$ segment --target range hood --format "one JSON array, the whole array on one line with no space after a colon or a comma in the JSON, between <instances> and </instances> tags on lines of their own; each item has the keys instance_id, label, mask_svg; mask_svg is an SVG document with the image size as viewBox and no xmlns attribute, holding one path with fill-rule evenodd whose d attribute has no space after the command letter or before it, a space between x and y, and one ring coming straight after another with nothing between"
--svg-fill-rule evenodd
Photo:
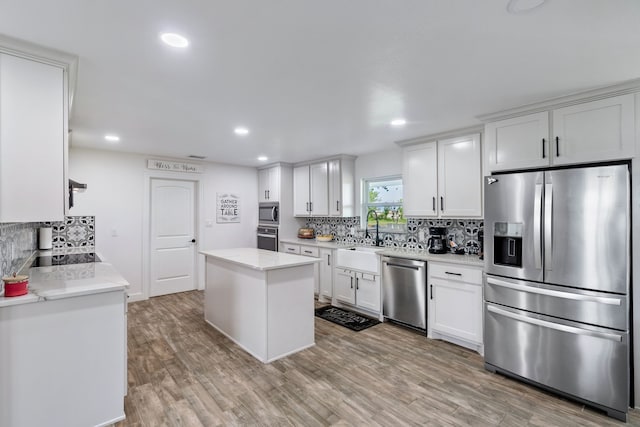
<instances>
[{"instance_id":1,"label":"range hood","mask_svg":"<svg viewBox=\"0 0 640 427\"><path fill-rule=\"evenodd\" d=\"M72 208L73 206L74 193L77 192L83 192L87 189L87 184L80 183L76 181L70 179L68 180L69 194L69 208Z\"/></svg>"}]
</instances>

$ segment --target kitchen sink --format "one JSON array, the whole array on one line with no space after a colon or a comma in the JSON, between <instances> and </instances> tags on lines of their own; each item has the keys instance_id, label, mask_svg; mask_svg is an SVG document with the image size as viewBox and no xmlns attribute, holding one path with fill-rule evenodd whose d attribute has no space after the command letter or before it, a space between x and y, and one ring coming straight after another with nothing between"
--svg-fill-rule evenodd
<instances>
[{"instance_id":1,"label":"kitchen sink","mask_svg":"<svg viewBox=\"0 0 640 427\"><path fill-rule=\"evenodd\" d=\"M336 266L340 268L345 268L368 272L377 273L379 272L379 257L376 253L384 249L380 247L354 247L356 248L344 249L337 249L337 255Z\"/></svg>"}]
</instances>

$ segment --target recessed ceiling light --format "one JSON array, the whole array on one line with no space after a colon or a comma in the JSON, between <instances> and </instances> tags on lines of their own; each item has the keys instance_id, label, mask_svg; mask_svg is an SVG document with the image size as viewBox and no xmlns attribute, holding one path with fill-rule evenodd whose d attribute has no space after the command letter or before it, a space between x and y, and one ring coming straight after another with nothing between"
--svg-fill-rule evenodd
<instances>
[{"instance_id":1,"label":"recessed ceiling light","mask_svg":"<svg viewBox=\"0 0 640 427\"><path fill-rule=\"evenodd\" d=\"M547 2L547 0L510 0L507 5L507 11L512 14L524 14L534 10L538 8Z\"/></svg>"},{"instance_id":2,"label":"recessed ceiling light","mask_svg":"<svg viewBox=\"0 0 640 427\"><path fill-rule=\"evenodd\" d=\"M393 126L403 126L406 124L406 120L401 118L399 118L391 121L390 124Z\"/></svg>"},{"instance_id":3,"label":"recessed ceiling light","mask_svg":"<svg viewBox=\"0 0 640 427\"><path fill-rule=\"evenodd\" d=\"M259 156L257 159L257 160L262 161L267 161L268 159L268 157L266 156Z\"/></svg>"},{"instance_id":4,"label":"recessed ceiling light","mask_svg":"<svg viewBox=\"0 0 640 427\"><path fill-rule=\"evenodd\" d=\"M234 129L234 133L238 135L245 135L249 134L249 129L248 129L244 127L237 127Z\"/></svg>"},{"instance_id":5,"label":"recessed ceiling light","mask_svg":"<svg viewBox=\"0 0 640 427\"><path fill-rule=\"evenodd\" d=\"M120 137L116 135L109 134L104 136L104 139L109 142L118 142L120 141Z\"/></svg>"},{"instance_id":6,"label":"recessed ceiling light","mask_svg":"<svg viewBox=\"0 0 640 427\"><path fill-rule=\"evenodd\" d=\"M181 48L186 48L189 44L188 39L178 34L174 33L164 33L160 35L161 40L166 44L172 47Z\"/></svg>"}]
</instances>

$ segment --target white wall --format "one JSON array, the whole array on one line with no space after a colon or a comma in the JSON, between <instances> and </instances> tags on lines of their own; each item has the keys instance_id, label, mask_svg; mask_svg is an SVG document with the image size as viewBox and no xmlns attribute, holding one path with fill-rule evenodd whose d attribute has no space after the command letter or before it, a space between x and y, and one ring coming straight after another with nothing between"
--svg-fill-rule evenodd
<instances>
[{"instance_id":1,"label":"white wall","mask_svg":"<svg viewBox=\"0 0 640 427\"><path fill-rule=\"evenodd\" d=\"M69 154L69 178L89 185L85 193L77 193L69 215L95 215L96 251L102 254L130 283L129 293L132 299L141 299L146 297L143 287L143 228L149 221L142 216L145 209L145 190L149 177L162 173L164 177L171 176L171 172L160 172L146 169L147 160L158 156L130 154L107 151L73 148ZM203 192L201 212L198 222L200 240L197 246L198 250L235 247L256 247L257 201L257 169L206 162L198 162L205 167L205 173L188 175L200 179ZM216 192L232 192L240 196L241 223L217 224L215 219ZM203 261L199 255L199 275L198 282L202 284ZM205 227L205 221L212 221L212 227Z\"/></svg>"},{"instance_id":2,"label":"white wall","mask_svg":"<svg viewBox=\"0 0 640 427\"><path fill-rule=\"evenodd\" d=\"M399 146L398 148L371 153L358 156L355 161L356 208L356 215L360 215L362 199L362 180L371 178L393 176L402 174L402 150Z\"/></svg>"}]
</instances>

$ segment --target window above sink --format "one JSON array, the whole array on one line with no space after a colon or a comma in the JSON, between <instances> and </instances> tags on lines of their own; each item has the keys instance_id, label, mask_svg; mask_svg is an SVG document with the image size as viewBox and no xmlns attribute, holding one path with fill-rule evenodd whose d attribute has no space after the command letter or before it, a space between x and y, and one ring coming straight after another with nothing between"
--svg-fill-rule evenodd
<instances>
[{"instance_id":1,"label":"window above sink","mask_svg":"<svg viewBox=\"0 0 640 427\"><path fill-rule=\"evenodd\" d=\"M371 231L375 231L376 221L373 214L366 216L372 209L376 212L379 225L379 231L387 233L405 233L407 220L403 212L403 189L402 176L396 176L383 177L363 179L363 185L361 223Z\"/></svg>"}]
</instances>

